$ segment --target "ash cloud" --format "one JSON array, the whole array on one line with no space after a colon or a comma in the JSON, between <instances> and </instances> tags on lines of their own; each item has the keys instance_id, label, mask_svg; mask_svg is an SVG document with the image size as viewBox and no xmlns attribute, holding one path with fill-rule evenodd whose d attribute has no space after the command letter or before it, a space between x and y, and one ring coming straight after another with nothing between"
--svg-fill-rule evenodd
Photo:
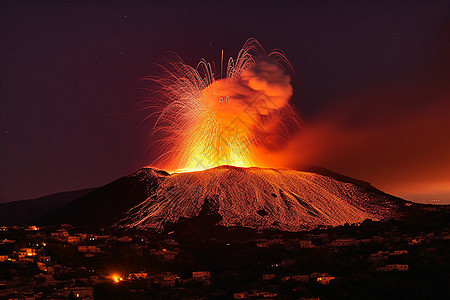
<instances>
[{"instance_id":1,"label":"ash cloud","mask_svg":"<svg viewBox=\"0 0 450 300\"><path fill-rule=\"evenodd\" d=\"M266 147L271 147L276 143L282 143L281 140L286 139L286 123L297 124L298 117L290 105L290 100L293 94L293 88L291 84L291 77L276 63L268 59L264 59L259 61L254 65L246 69L237 77L231 77L217 80L208 87L202 91L202 102L208 107L215 112L218 117L223 121L230 123L238 119L241 128L249 138Z\"/></svg>"},{"instance_id":2,"label":"ash cloud","mask_svg":"<svg viewBox=\"0 0 450 300\"><path fill-rule=\"evenodd\" d=\"M286 106L293 93L290 76L285 73L276 63L264 60L258 63L253 67L245 71L241 76L240 84L249 88L258 93L261 93L268 97L272 101L268 101L268 109L278 110Z\"/></svg>"}]
</instances>

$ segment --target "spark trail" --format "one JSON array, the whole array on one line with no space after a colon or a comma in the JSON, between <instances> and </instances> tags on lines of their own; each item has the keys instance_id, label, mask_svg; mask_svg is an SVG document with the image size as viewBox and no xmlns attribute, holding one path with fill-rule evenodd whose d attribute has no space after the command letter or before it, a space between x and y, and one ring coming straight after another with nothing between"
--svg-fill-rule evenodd
<instances>
[{"instance_id":1,"label":"spark trail","mask_svg":"<svg viewBox=\"0 0 450 300\"><path fill-rule=\"evenodd\" d=\"M216 79L211 64L202 59L196 68L187 65L180 59L172 62L164 68L165 76L154 79L160 86L157 99L152 99L148 108L154 110L156 105L158 117L154 130L161 138L163 153L160 158L164 168L180 171L204 170L221 165L231 165L241 167L259 166L261 153L275 149L287 141L290 129L298 127L299 117L289 102L293 94L291 77L286 73L293 70L282 52L276 51L267 54L259 43L254 39L249 39L237 55L236 59L229 58L225 77Z\"/></svg>"}]
</instances>

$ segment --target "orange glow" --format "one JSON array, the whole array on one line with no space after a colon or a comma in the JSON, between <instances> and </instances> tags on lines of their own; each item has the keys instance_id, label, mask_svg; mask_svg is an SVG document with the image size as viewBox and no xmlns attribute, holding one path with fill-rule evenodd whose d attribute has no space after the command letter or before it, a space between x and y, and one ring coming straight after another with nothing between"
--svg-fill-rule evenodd
<instances>
[{"instance_id":1,"label":"orange glow","mask_svg":"<svg viewBox=\"0 0 450 300\"><path fill-rule=\"evenodd\" d=\"M119 283L119 282L123 281L123 277L121 277L121 276L117 274L113 274L111 277L112 279L115 283Z\"/></svg>"},{"instance_id":2,"label":"orange glow","mask_svg":"<svg viewBox=\"0 0 450 300\"><path fill-rule=\"evenodd\" d=\"M450 203L450 154L450 143L449 134L450 124L448 114L450 110L450 87L427 82L413 86L407 83L396 86L380 87L376 90L342 98L332 105L324 108L314 118L310 119L299 134L294 137L283 151L268 153L268 159L271 163L271 167L281 167L297 169L307 166L321 166L342 174L367 181L386 192L416 202L446 204Z\"/></svg>"},{"instance_id":3,"label":"orange glow","mask_svg":"<svg viewBox=\"0 0 450 300\"><path fill-rule=\"evenodd\" d=\"M230 58L227 69L227 75L217 80L210 64L203 60L199 64L197 70L181 62L171 64L173 70L166 69L168 77L156 80L161 86L161 111L154 132L164 134L162 141L168 151L162 154L159 160L163 164L163 168L180 172L202 170L222 165L230 165L242 167L261 166L259 159L260 152L280 146L287 140L289 128L298 126L299 118L289 103L293 93L290 76L285 73L291 67L281 52L273 52L267 55L259 43L251 38L245 44L235 60ZM154 109L154 100L149 108Z\"/></svg>"},{"instance_id":4,"label":"orange glow","mask_svg":"<svg viewBox=\"0 0 450 300\"><path fill-rule=\"evenodd\" d=\"M395 216L397 212L392 207L388 198L371 193L353 185L316 174L286 169L243 168L230 166L221 166L199 172L188 172L171 174L160 174L161 183L151 196L129 211L127 216L114 225L120 228L163 231L166 224L174 224L182 218L192 218L202 213L201 209L211 199L216 199L214 206L204 213L219 213L221 217L220 226L240 226L258 229L271 229L275 228L285 231L296 231L314 228L318 226L337 226L347 223L352 224L364 221L365 219L380 220ZM301 199L309 199L307 203Z\"/></svg>"}]
</instances>

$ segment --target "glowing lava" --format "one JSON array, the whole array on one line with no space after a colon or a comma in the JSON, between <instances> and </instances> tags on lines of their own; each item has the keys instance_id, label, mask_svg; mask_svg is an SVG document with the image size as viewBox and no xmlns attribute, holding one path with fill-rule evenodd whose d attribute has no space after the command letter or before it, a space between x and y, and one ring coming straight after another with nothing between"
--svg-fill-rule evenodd
<instances>
[{"instance_id":1,"label":"glowing lava","mask_svg":"<svg viewBox=\"0 0 450 300\"><path fill-rule=\"evenodd\" d=\"M225 77L216 80L211 65L202 59L196 69L180 61L171 63L166 69L166 77L155 79L161 86L158 101L159 115L155 128L155 132L162 135L164 153L158 158L165 168L180 171L204 170L221 165L230 165L242 167L260 166L259 155L280 146L287 140L289 129L298 125L299 118L289 103L293 93L290 76L285 72L290 69L290 65L281 52L276 51L267 55L259 43L253 39L249 39L245 44L235 60L229 59ZM149 108L155 109L154 98Z\"/></svg>"},{"instance_id":2,"label":"glowing lava","mask_svg":"<svg viewBox=\"0 0 450 300\"><path fill-rule=\"evenodd\" d=\"M312 173L283 169L243 168L228 166L221 166L198 172L190 172L170 174L150 168L140 170L134 174L143 180L150 179L155 182L154 187L148 198L129 210L124 218L115 225L121 228L135 228L145 230L151 229L161 231L171 224L177 223L181 219L188 219L204 215L220 215L219 225L248 227L260 230L273 229L288 231L308 230L320 226L336 226L361 222L366 219L381 220L395 217L408 203L380 192L370 190L354 184L339 181L330 177Z\"/></svg>"}]
</instances>

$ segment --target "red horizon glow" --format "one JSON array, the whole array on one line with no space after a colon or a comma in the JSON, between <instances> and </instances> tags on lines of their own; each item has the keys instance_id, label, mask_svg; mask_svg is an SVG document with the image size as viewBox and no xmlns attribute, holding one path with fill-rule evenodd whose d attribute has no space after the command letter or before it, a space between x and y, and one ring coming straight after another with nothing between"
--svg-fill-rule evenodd
<instances>
[{"instance_id":1,"label":"red horizon glow","mask_svg":"<svg viewBox=\"0 0 450 300\"><path fill-rule=\"evenodd\" d=\"M269 158L275 165L290 168L298 168L305 165L314 165L324 167L345 175L367 181L384 191L409 200L437 204L450 203L450 150L450 127L448 119L450 108L450 89L438 82L422 82L416 85L404 83L341 99L334 105L323 110L321 114L310 120L302 130L282 152L269 154Z\"/></svg>"}]
</instances>

